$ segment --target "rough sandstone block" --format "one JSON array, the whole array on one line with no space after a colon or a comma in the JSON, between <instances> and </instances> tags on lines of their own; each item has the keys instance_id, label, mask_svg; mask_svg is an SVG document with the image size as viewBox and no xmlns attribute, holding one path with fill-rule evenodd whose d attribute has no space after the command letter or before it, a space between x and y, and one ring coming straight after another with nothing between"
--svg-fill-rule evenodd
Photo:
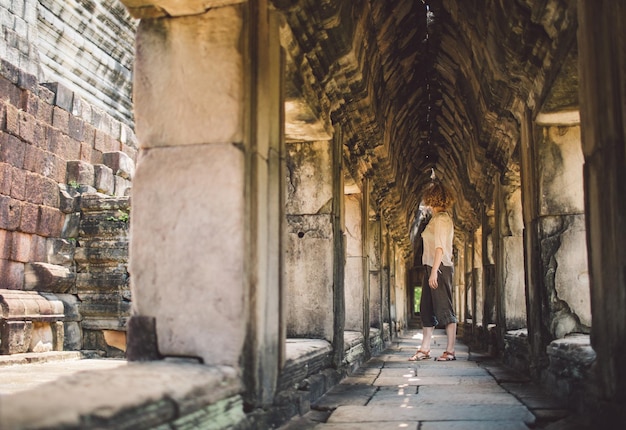
<instances>
[{"instance_id":1,"label":"rough sandstone block","mask_svg":"<svg viewBox=\"0 0 626 430\"><path fill-rule=\"evenodd\" d=\"M60 201L60 197L58 189L58 185L55 181L45 177L40 177L41 184L42 188L43 198L43 204L47 206L55 207L55 208L59 207Z\"/></svg>"},{"instance_id":2,"label":"rough sandstone block","mask_svg":"<svg viewBox=\"0 0 626 430\"><path fill-rule=\"evenodd\" d=\"M36 233L39 219L39 206L34 204L28 203L23 203L21 216L20 223L20 231L27 233Z\"/></svg>"},{"instance_id":3,"label":"rough sandstone block","mask_svg":"<svg viewBox=\"0 0 626 430\"><path fill-rule=\"evenodd\" d=\"M13 290L21 289L23 287L24 271L24 263L6 260L0 260L0 287Z\"/></svg>"},{"instance_id":4,"label":"rough sandstone block","mask_svg":"<svg viewBox=\"0 0 626 430\"><path fill-rule=\"evenodd\" d=\"M73 213L79 211L80 194L76 188L69 186L65 184L58 184L59 200L59 208L62 212L67 213Z\"/></svg>"},{"instance_id":5,"label":"rough sandstone block","mask_svg":"<svg viewBox=\"0 0 626 430\"><path fill-rule=\"evenodd\" d=\"M11 238L12 232L0 229L0 260L7 260L10 258L11 246L12 245Z\"/></svg>"},{"instance_id":6,"label":"rough sandstone block","mask_svg":"<svg viewBox=\"0 0 626 430\"><path fill-rule=\"evenodd\" d=\"M64 222L61 233L61 237L66 238L77 238L79 234L79 229L81 218L79 211L74 213L66 214Z\"/></svg>"},{"instance_id":7,"label":"rough sandstone block","mask_svg":"<svg viewBox=\"0 0 626 430\"><path fill-rule=\"evenodd\" d=\"M53 111L53 120L52 125L59 130L64 134L69 135L69 111L65 110L58 107L55 107Z\"/></svg>"},{"instance_id":8,"label":"rough sandstone block","mask_svg":"<svg viewBox=\"0 0 626 430\"><path fill-rule=\"evenodd\" d=\"M245 337L245 327L237 316L241 314L245 296L242 266L245 258L243 181L244 157L242 151L233 144L207 144L153 149L142 154L140 166L133 182L134 191L132 205L133 229L132 252L134 256L129 271L133 280L132 291L136 315L158 315L156 326L159 350L164 355L180 355L202 357L206 364L237 365ZM203 336L199 337L189 330L190 324L203 327ZM189 260L188 255L202 255L203 264L198 265ZM233 322L225 327L217 327L211 322L217 319ZM171 285L184 285L184 295ZM176 310L182 307L187 311L182 314ZM160 203L167 200L167 206Z\"/></svg>"},{"instance_id":9,"label":"rough sandstone block","mask_svg":"<svg viewBox=\"0 0 626 430\"><path fill-rule=\"evenodd\" d=\"M0 134L0 162L5 162L19 169L23 168L25 155L26 144L22 141L14 136L4 133Z\"/></svg>"},{"instance_id":10,"label":"rough sandstone block","mask_svg":"<svg viewBox=\"0 0 626 430\"><path fill-rule=\"evenodd\" d=\"M80 185L84 185L93 186L95 178L94 166L89 163L82 161L67 161L67 173L66 180L69 185L75 183Z\"/></svg>"},{"instance_id":11,"label":"rough sandstone block","mask_svg":"<svg viewBox=\"0 0 626 430\"><path fill-rule=\"evenodd\" d=\"M10 196L18 200L25 200L26 190L26 180L27 172L18 168L13 168L12 177Z\"/></svg>"},{"instance_id":12,"label":"rough sandstone block","mask_svg":"<svg viewBox=\"0 0 626 430\"><path fill-rule=\"evenodd\" d=\"M0 194L9 195L12 181L12 172L13 170L11 165L7 163L0 162Z\"/></svg>"},{"instance_id":13,"label":"rough sandstone block","mask_svg":"<svg viewBox=\"0 0 626 430\"><path fill-rule=\"evenodd\" d=\"M94 170L95 178L94 186L98 192L110 195L114 194L115 187L114 174L112 169L105 165L99 164L94 166ZM105 155L105 161L106 159L106 153Z\"/></svg>"},{"instance_id":14,"label":"rough sandstone block","mask_svg":"<svg viewBox=\"0 0 626 430\"><path fill-rule=\"evenodd\" d=\"M130 180L125 179L120 176L115 176L115 190L114 195L118 197L130 196L130 192L132 187L132 184Z\"/></svg>"},{"instance_id":15,"label":"rough sandstone block","mask_svg":"<svg viewBox=\"0 0 626 430\"><path fill-rule=\"evenodd\" d=\"M60 210L50 207L44 206L40 206L40 213L39 224L37 234L47 237L56 237L60 236L64 220L64 214Z\"/></svg>"},{"instance_id":16,"label":"rough sandstone block","mask_svg":"<svg viewBox=\"0 0 626 430\"><path fill-rule=\"evenodd\" d=\"M5 355L10 354L27 353L31 342L32 331L33 321L7 321L0 318L0 337L3 341L0 345L0 353Z\"/></svg>"},{"instance_id":17,"label":"rough sandstone block","mask_svg":"<svg viewBox=\"0 0 626 430\"><path fill-rule=\"evenodd\" d=\"M55 105L69 112L71 110L74 94L70 89L61 84L57 82L51 83L42 83L42 86L51 90L54 94L54 105Z\"/></svg>"},{"instance_id":18,"label":"rough sandstone block","mask_svg":"<svg viewBox=\"0 0 626 430\"><path fill-rule=\"evenodd\" d=\"M18 116L19 126L19 137L27 143L34 143L35 139L35 132L36 122L35 118L31 114L21 111Z\"/></svg>"},{"instance_id":19,"label":"rough sandstone block","mask_svg":"<svg viewBox=\"0 0 626 430\"><path fill-rule=\"evenodd\" d=\"M137 55L135 61L135 74L143 78L137 80L134 87L134 101L137 137L142 147L176 146L209 143L244 142L244 74L245 54L241 48L241 40L243 21L243 9L231 7L212 8L205 13L180 19L164 21L164 25L151 25L147 22L140 25L136 35ZM188 65L184 70L165 67L172 63ZM202 58L196 54L200 51L213 53ZM211 94L211 97L197 97L198 94ZM198 40L198 32L206 36Z\"/></svg>"},{"instance_id":20,"label":"rough sandstone block","mask_svg":"<svg viewBox=\"0 0 626 430\"><path fill-rule=\"evenodd\" d=\"M31 203L38 204L43 204L44 194L45 178L35 173L27 172L26 177L26 181L25 200Z\"/></svg>"},{"instance_id":21,"label":"rough sandstone block","mask_svg":"<svg viewBox=\"0 0 626 430\"><path fill-rule=\"evenodd\" d=\"M11 260L26 263L29 261L31 250L31 239L33 235L19 232L13 232L12 236L11 255Z\"/></svg>"},{"instance_id":22,"label":"rough sandstone block","mask_svg":"<svg viewBox=\"0 0 626 430\"><path fill-rule=\"evenodd\" d=\"M11 198L7 196L0 195L0 229L12 230L16 230L19 228L22 209L22 202Z\"/></svg>"},{"instance_id":23,"label":"rough sandstone block","mask_svg":"<svg viewBox=\"0 0 626 430\"><path fill-rule=\"evenodd\" d=\"M24 288L27 290L32 290L55 293L65 293L71 291L75 284L76 275L70 268L53 264L43 263L30 263L25 265L25 275Z\"/></svg>"},{"instance_id":24,"label":"rough sandstone block","mask_svg":"<svg viewBox=\"0 0 626 430\"><path fill-rule=\"evenodd\" d=\"M82 331L79 322L73 321L66 321L64 327L64 342L63 346L65 351L78 351L82 349Z\"/></svg>"},{"instance_id":25,"label":"rough sandstone block","mask_svg":"<svg viewBox=\"0 0 626 430\"><path fill-rule=\"evenodd\" d=\"M135 170L135 165L133 160L126 154L120 151L115 151L113 152L108 152L103 154L103 163L110 168L111 168L114 174L121 177L125 179L132 180Z\"/></svg>"},{"instance_id":26,"label":"rough sandstone block","mask_svg":"<svg viewBox=\"0 0 626 430\"><path fill-rule=\"evenodd\" d=\"M45 243L46 249L46 261L52 264L69 266L74 263L74 257L76 246L75 241L57 238L48 238Z\"/></svg>"}]
</instances>

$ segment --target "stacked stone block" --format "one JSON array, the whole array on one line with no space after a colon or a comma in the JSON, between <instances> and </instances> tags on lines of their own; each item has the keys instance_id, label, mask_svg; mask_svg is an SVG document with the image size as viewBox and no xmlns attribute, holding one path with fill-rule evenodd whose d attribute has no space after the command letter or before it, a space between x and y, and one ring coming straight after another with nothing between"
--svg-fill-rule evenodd
<instances>
[{"instance_id":1,"label":"stacked stone block","mask_svg":"<svg viewBox=\"0 0 626 430\"><path fill-rule=\"evenodd\" d=\"M78 295L76 249L80 243L81 195L99 192L100 198L119 199L127 206L136 153L136 142L132 130L103 111L89 104L75 93L59 83L39 83L37 77L4 60L0 61L0 289L33 292L45 300L53 297L63 302L65 308L60 322L65 329L64 349L76 350L84 348L82 325L82 307L90 308ZM115 315L117 328L120 310L128 306L116 306ZM122 295L115 283L115 295ZM28 317L38 319L37 314Z\"/></svg>"}]
</instances>

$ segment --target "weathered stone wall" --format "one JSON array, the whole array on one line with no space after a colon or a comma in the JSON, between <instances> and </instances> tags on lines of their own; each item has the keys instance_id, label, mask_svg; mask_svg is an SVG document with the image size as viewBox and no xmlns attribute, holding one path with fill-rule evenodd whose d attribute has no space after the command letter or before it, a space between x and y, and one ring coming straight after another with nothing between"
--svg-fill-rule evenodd
<instances>
[{"instance_id":1,"label":"weathered stone wall","mask_svg":"<svg viewBox=\"0 0 626 430\"><path fill-rule=\"evenodd\" d=\"M548 319L550 334L555 339L559 339L572 332L588 333L591 321L584 212L582 167L584 162L580 141L580 127L547 127L543 129L543 138L538 146L539 174L540 211L539 232L544 285L548 299L546 304L549 308L550 315Z\"/></svg>"},{"instance_id":2,"label":"weathered stone wall","mask_svg":"<svg viewBox=\"0 0 626 430\"><path fill-rule=\"evenodd\" d=\"M333 340L333 315L329 310L333 309L333 274L334 266L333 251L334 243L332 223L333 176L331 166L331 142L302 142L287 144L287 166L285 179L287 195L286 210L287 228L285 248L285 272L287 337L312 337Z\"/></svg>"},{"instance_id":3,"label":"weathered stone wall","mask_svg":"<svg viewBox=\"0 0 626 430\"><path fill-rule=\"evenodd\" d=\"M16 0L0 4L0 23L3 36L0 40L0 57L22 70L37 77L40 82L58 82L70 88L86 101L127 124L132 125L132 64L134 53L134 36L136 23L117 0Z\"/></svg>"},{"instance_id":4,"label":"weathered stone wall","mask_svg":"<svg viewBox=\"0 0 626 430\"><path fill-rule=\"evenodd\" d=\"M136 144L133 132L128 126L88 103L76 93L61 84L40 84L36 76L5 61L1 59L0 82L1 99L0 109L0 288L75 295L76 275L75 251L80 239L81 205L77 194L98 192L113 195L126 196L130 186L129 170L133 168L136 155ZM79 350L82 346L79 324L81 320L77 297L66 298L67 330L66 347Z\"/></svg>"},{"instance_id":5,"label":"weathered stone wall","mask_svg":"<svg viewBox=\"0 0 626 430\"><path fill-rule=\"evenodd\" d=\"M40 55L41 67L45 80L59 82L71 87L87 101L104 109L112 116L132 125L132 64L134 56L134 38L136 23L130 16L122 4L116 0L39 0L37 19L37 38L35 43Z\"/></svg>"}]
</instances>

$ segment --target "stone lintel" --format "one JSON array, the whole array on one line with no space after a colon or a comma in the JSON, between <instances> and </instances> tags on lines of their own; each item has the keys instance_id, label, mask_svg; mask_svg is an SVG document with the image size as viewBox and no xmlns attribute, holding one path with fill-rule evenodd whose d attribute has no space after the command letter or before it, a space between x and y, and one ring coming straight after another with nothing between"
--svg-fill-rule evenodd
<instances>
[{"instance_id":1,"label":"stone lintel","mask_svg":"<svg viewBox=\"0 0 626 430\"><path fill-rule=\"evenodd\" d=\"M179 16L194 15L203 13L209 9L226 6L243 2L243 0L120 0L127 8L132 17L139 19L148 18L156 18L166 16Z\"/></svg>"},{"instance_id":2,"label":"stone lintel","mask_svg":"<svg viewBox=\"0 0 626 430\"><path fill-rule=\"evenodd\" d=\"M540 112L537 116L535 120L536 124L542 126L572 126L580 124L580 113L578 109L573 110L568 110L553 112Z\"/></svg>"}]
</instances>

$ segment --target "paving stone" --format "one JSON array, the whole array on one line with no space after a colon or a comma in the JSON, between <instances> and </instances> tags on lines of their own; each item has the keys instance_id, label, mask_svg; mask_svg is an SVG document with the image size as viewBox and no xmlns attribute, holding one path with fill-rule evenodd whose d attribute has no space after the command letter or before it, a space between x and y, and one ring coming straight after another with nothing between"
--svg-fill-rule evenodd
<instances>
[{"instance_id":1,"label":"paving stone","mask_svg":"<svg viewBox=\"0 0 626 430\"><path fill-rule=\"evenodd\" d=\"M358 405L363 406L367 404L378 388L371 385L352 385L338 384L318 400L313 406L314 409L322 410L335 409L342 405Z\"/></svg>"},{"instance_id":2,"label":"paving stone","mask_svg":"<svg viewBox=\"0 0 626 430\"><path fill-rule=\"evenodd\" d=\"M371 406L339 406L330 417L327 423L362 423L400 421L441 421L444 416L446 420L455 421L520 421L530 425L536 421L534 416L525 406L503 405L456 405L452 407L448 405L419 405L412 408L399 407L393 408L386 406Z\"/></svg>"},{"instance_id":3,"label":"paving stone","mask_svg":"<svg viewBox=\"0 0 626 430\"><path fill-rule=\"evenodd\" d=\"M436 421L434 422L426 422L421 425L420 430L478 430L476 429L485 430L528 430L528 426L521 421L487 421L489 422L481 421L479 424L475 421Z\"/></svg>"},{"instance_id":4,"label":"paving stone","mask_svg":"<svg viewBox=\"0 0 626 430\"><path fill-rule=\"evenodd\" d=\"M524 406L521 402L513 396L506 393L472 393L468 395L468 393L454 393L426 394L420 391L416 400L416 404L436 404L459 405L503 405Z\"/></svg>"},{"instance_id":5,"label":"paving stone","mask_svg":"<svg viewBox=\"0 0 626 430\"><path fill-rule=\"evenodd\" d=\"M421 367L417 369L417 375L422 377L423 376L433 376L431 377L440 376L477 376L486 377L493 381L493 379L486 370L476 367L450 368L443 368L435 367L429 366L431 367Z\"/></svg>"},{"instance_id":6,"label":"paving stone","mask_svg":"<svg viewBox=\"0 0 626 430\"><path fill-rule=\"evenodd\" d=\"M388 430L399 430L397 429L417 430L420 422L408 422L400 424L397 422L375 422L373 423L332 423L320 424L315 427L316 430Z\"/></svg>"},{"instance_id":7,"label":"paving stone","mask_svg":"<svg viewBox=\"0 0 626 430\"><path fill-rule=\"evenodd\" d=\"M442 395L449 394L461 394L470 395L484 393L508 394L508 392L500 386L496 384L485 384L481 385L466 386L462 385L442 385L420 386L418 392L422 394L436 394L441 393ZM516 396L510 396L514 398Z\"/></svg>"}]
</instances>

